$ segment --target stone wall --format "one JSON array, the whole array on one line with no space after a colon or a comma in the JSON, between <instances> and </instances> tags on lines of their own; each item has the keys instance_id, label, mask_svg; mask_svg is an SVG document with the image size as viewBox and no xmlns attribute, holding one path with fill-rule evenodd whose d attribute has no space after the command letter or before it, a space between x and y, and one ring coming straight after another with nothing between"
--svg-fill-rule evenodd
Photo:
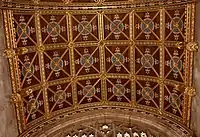
<instances>
[{"instance_id":1,"label":"stone wall","mask_svg":"<svg viewBox=\"0 0 200 137\"><path fill-rule=\"evenodd\" d=\"M200 47L199 50L196 54L195 56L194 71L194 82L196 90L196 92L197 92L195 97L193 98L192 105L191 123L191 127L195 132L197 136L198 137L200 137L200 58L199 60L200 56ZM200 2L197 3L196 12L196 29L195 27L196 35L196 40L200 46Z\"/></svg>"},{"instance_id":2,"label":"stone wall","mask_svg":"<svg viewBox=\"0 0 200 137\"><path fill-rule=\"evenodd\" d=\"M10 98L12 91L10 80L10 76L9 72L8 63L7 59L4 57L2 57L2 54L5 44L3 24L2 12L0 10L0 137L17 137L18 135L18 130L16 122L16 118L14 109L14 105L11 102Z\"/></svg>"}]
</instances>

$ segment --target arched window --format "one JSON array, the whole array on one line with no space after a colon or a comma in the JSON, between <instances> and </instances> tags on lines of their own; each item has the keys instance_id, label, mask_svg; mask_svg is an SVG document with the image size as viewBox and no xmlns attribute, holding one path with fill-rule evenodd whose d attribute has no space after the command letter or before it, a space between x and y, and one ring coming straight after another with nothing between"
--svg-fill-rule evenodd
<instances>
[{"instance_id":1,"label":"arched window","mask_svg":"<svg viewBox=\"0 0 200 137\"><path fill-rule=\"evenodd\" d=\"M63 137L157 137L157 135L153 135L150 130L144 129L142 129L136 126L125 126L121 124L112 123L108 124L102 124L97 123L89 125L85 125L75 126L73 127L69 130L65 132Z\"/></svg>"}]
</instances>

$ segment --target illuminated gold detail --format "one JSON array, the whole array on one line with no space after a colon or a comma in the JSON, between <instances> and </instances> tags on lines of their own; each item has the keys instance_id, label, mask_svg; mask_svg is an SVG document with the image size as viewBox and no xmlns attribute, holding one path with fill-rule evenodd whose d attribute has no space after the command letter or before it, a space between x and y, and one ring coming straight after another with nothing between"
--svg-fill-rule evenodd
<instances>
[{"instance_id":1,"label":"illuminated gold detail","mask_svg":"<svg viewBox=\"0 0 200 137\"><path fill-rule=\"evenodd\" d=\"M193 87L186 87L185 90L186 94L190 96L191 97L195 96L196 94L196 89Z\"/></svg>"},{"instance_id":2,"label":"illuminated gold detail","mask_svg":"<svg viewBox=\"0 0 200 137\"><path fill-rule=\"evenodd\" d=\"M14 93L16 94L12 94L11 98L13 103L18 103L22 102L22 99L20 94L18 93Z\"/></svg>"},{"instance_id":3,"label":"illuminated gold detail","mask_svg":"<svg viewBox=\"0 0 200 137\"><path fill-rule=\"evenodd\" d=\"M31 0L34 2L32 3L39 4L39 0Z\"/></svg>"},{"instance_id":4,"label":"illuminated gold detail","mask_svg":"<svg viewBox=\"0 0 200 137\"><path fill-rule=\"evenodd\" d=\"M45 46L44 45L40 45L36 47L37 51L42 52L44 52L45 48Z\"/></svg>"},{"instance_id":5,"label":"illuminated gold detail","mask_svg":"<svg viewBox=\"0 0 200 137\"><path fill-rule=\"evenodd\" d=\"M197 43L195 42L190 42L186 45L186 49L192 52L196 52L198 49L199 48Z\"/></svg>"},{"instance_id":6,"label":"illuminated gold detail","mask_svg":"<svg viewBox=\"0 0 200 137\"><path fill-rule=\"evenodd\" d=\"M13 58L14 56L26 54L28 51L29 50L25 47L19 47L21 48L11 49L5 49L3 55L4 56L6 56L8 58Z\"/></svg>"},{"instance_id":7,"label":"illuminated gold detail","mask_svg":"<svg viewBox=\"0 0 200 137\"><path fill-rule=\"evenodd\" d=\"M14 50L12 49L5 49L3 55L4 56L8 58L13 58L16 54Z\"/></svg>"},{"instance_id":8,"label":"illuminated gold detail","mask_svg":"<svg viewBox=\"0 0 200 137\"><path fill-rule=\"evenodd\" d=\"M179 49L182 49L186 48L187 50L191 52L195 52L198 51L198 47L199 48L197 43L195 42L190 42L186 44L186 43L181 42L177 42L175 46Z\"/></svg>"}]
</instances>

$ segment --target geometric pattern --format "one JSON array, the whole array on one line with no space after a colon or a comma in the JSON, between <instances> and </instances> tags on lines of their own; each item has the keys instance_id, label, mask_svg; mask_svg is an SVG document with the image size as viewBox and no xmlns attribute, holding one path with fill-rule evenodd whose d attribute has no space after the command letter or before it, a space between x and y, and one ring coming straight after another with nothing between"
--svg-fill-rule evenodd
<instances>
[{"instance_id":1,"label":"geometric pattern","mask_svg":"<svg viewBox=\"0 0 200 137\"><path fill-rule=\"evenodd\" d=\"M61 84L54 86L52 86L47 89L49 100L48 99L49 105L49 109L51 112L63 109L63 108L67 108L72 106L73 102L72 101L72 92L71 85L68 83L64 83L66 84Z\"/></svg>"},{"instance_id":2,"label":"geometric pattern","mask_svg":"<svg viewBox=\"0 0 200 137\"><path fill-rule=\"evenodd\" d=\"M21 88L25 88L35 84L39 84L41 82L40 69L38 55L37 53L30 53L28 54L19 56L18 63L19 61L20 67L19 69L21 73L20 74L20 79L21 77L20 82L21 80L20 85Z\"/></svg>"},{"instance_id":3,"label":"geometric pattern","mask_svg":"<svg viewBox=\"0 0 200 137\"><path fill-rule=\"evenodd\" d=\"M164 106L164 110L171 113L176 114L178 116L182 116L183 114L183 92L177 91L179 90L175 87L168 85L165 86L164 99L165 97Z\"/></svg>"},{"instance_id":4,"label":"geometric pattern","mask_svg":"<svg viewBox=\"0 0 200 137\"><path fill-rule=\"evenodd\" d=\"M170 47L166 47L165 50L165 76L167 79L176 80L182 82L183 82L184 78L184 56L185 58L184 53L185 53L183 49L178 50L177 48L175 49Z\"/></svg>"},{"instance_id":5,"label":"geometric pattern","mask_svg":"<svg viewBox=\"0 0 200 137\"><path fill-rule=\"evenodd\" d=\"M89 103L98 102L101 100L101 81L98 79L91 79L89 80L81 80L77 82L77 89L78 103L81 104Z\"/></svg>"},{"instance_id":6,"label":"geometric pattern","mask_svg":"<svg viewBox=\"0 0 200 137\"><path fill-rule=\"evenodd\" d=\"M140 104L149 106L157 108L159 108L159 99L160 95L159 88L159 84L154 82L144 81L137 81L136 88L136 94L137 92L136 99L137 103Z\"/></svg>"},{"instance_id":7,"label":"geometric pattern","mask_svg":"<svg viewBox=\"0 0 200 137\"><path fill-rule=\"evenodd\" d=\"M166 24L165 39L167 40L171 39L177 41L184 41L185 37L184 35L185 31L184 28L185 14L184 9L177 9L175 10L167 10L165 13L166 18L165 19Z\"/></svg>"},{"instance_id":8,"label":"geometric pattern","mask_svg":"<svg viewBox=\"0 0 200 137\"><path fill-rule=\"evenodd\" d=\"M128 15L130 14L121 13L119 14L105 14L104 17L104 26L105 24L104 30L105 34L104 32L104 39L107 40L120 40L120 39L124 40L129 39L129 17Z\"/></svg>"},{"instance_id":9,"label":"geometric pattern","mask_svg":"<svg viewBox=\"0 0 200 137\"><path fill-rule=\"evenodd\" d=\"M59 15L41 15L40 18L41 27L42 33L42 38L43 44L60 43L66 43L68 41L67 30L67 16Z\"/></svg>"},{"instance_id":10,"label":"geometric pattern","mask_svg":"<svg viewBox=\"0 0 200 137\"><path fill-rule=\"evenodd\" d=\"M135 17L135 25L134 25L136 29L135 30L135 39L140 40L159 40L160 38L160 13L157 11L151 11L153 12L148 13L150 12L136 12Z\"/></svg>"},{"instance_id":11,"label":"geometric pattern","mask_svg":"<svg viewBox=\"0 0 200 137\"><path fill-rule=\"evenodd\" d=\"M158 46L150 46L152 47L146 46L137 46L136 48L135 55L136 71L137 69L136 74L141 75L155 76L155 75L159 77L160 73L160 51Z\"/></svg>"},{"instance_id":12,"label":"geometric pattern","mask_svg":"<svg viewBox=\"0 0 200 137\"><path fill-rule=\"evenodd\" d=\"M36 45L36 34L35 23L35 19L34 15L25 15L15 14L14 17L14 27L16 28L15 32L16 30L16 44L18 47L25 46L32 46Z\"/></svg>"},{"instance_id":13,"label":"geometric pattern","mask_svg":"<svg viewBox=\"0 0 200 137\"><path fill-rule=\"evenodd\" d=\"M100 70L99 57L99 51L98 47L92 46L94 47L82 47L78 48L80 47L75 48L75 53L74 51L75 59L75 65L76 75L80 75L91 74L99 73L100 72L99 68Z\"/></svg>"},{"instance_id":14,"label":"geometric pattern","mask_svg":"<svg viewBox=\"0 0 200 137\"><path fill-rule=\"evenodd\" d=\"M72 18L72 22L73 26L72 30L73 34L73 40L77 42L84 41L97 41L98 39L98 20L97 15L88 14L86 15L73 15Z\"/></svg>"},{"instance_id":15,"label":"geometric pattern","mask_svg":"<svg viewBox=\"0 0 200 137\"><path fill-rule=\"evenodd\" d=\"M134 9L123 8L118 5L112 0L83 0L81 4L79 0L72 0L74 1L50 0L49 4L69 4L65 10L54 10L50 9L34 11L23 11L17 10L10 12L5 10L5 20L7 44L7 48L15 51L15 56L9 59L11 74L13 85L13 92L20 95L22 102L16 104L22 131L24 131L39 121L43 121L66 112L79 111L86 109L93 109L107 107L132 108L158 114L165 117L184 123L188 122L187 117L189 113L187 111L190 105L185 88L191 86L192 70L192 64L193 56L185 47L181 48L177 48L177 42L188 42L193 34L190 22L186 22L186 20L191 20L186 6L162 7L149 9L138 4ZM118 1L121 5L132 4L124 0ZM21 48L25 48L29 51L23 54L20 51ZM38 3L47 3L47 0L42 0ZM188 30L191 34L186 34L186 26ZM97 7L105 3L105 7ZM113 7L109 4L114 3ZM89 8L98 8L92 10ZM184 89L180 89L181 85Z\"/></svg>"},{"instance_id":16,"label":"geometric pattern","mask_svg":"<svg viewBox=\"0 0 200 137\"><path fill-rule=\"evenodd\" d=\"M130 80L126 79L107 79L107 97L108 101L115 101L117 100L119 102L131 102L131 95L130 84Z\"/></svg>"},{"instance_id":17,"label":"geometric pattern","mask_svg":"<svg viewBox=\"0 0 200 137\"><path fill-rule=\"evenodd\" d=\"M130 57L129 59L130 53L130 49L128 45L121 45L123 46L117 45L106 45L105 49L106 49L105 53L106 59L106 72L111 73L122 73L126 74L130 72Z\"/></svg>"},{"instance_id":18,"label":"geometric pattern","mask_svg":"<svg viewBox=\"0 0 200 137\"><path fill-rule=\"evenodd\" d=\"M69 59L69 49L59 49L61 50L48 51L44 52L45 62L44 60L45 66L45 75L47 80L54 80L66 77L69 77L70 75L70 70L67 68L70 66Z\"/></svg>"},{"instance_id":19,"label":"geometric pattern","mask_svg":"<svg viewBox=\"0 0 200 137\"><path fill-rule=\"evenodd\" d=\"M42 90L38 90L34 91L30 90L30 94L23 99L24 104L23 108L24 106L24 121L25 123L29 123L31 121L41 117L42 115L43 117L45 113L44 106L43 98L43 94Z\"/></svg>"}]
</instances>

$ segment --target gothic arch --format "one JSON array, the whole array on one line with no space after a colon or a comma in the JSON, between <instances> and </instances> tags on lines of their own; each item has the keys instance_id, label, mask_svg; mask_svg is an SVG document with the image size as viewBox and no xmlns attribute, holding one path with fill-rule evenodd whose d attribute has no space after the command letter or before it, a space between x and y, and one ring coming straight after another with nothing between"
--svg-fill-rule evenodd
<instances>
[{"instance_id":1,"label":"gothic arch","mask_svg":"<svg viewBox=\"0 0 200 137\"><path fill-rule=\"evenodd\" d=\"M151 137L150 134L153 137L192 137L192 133L188 128L179 125L173 121L170 120L163 117L161 117L144 112L126 109L119 110L119 109L114 110L108 109L101 109L99 110L92 110L83 112L75 113L72 114L67 116L65 115L59 116L52 121L57 121L48 125L44 126L40 129L33 129L35 133L30 136L31 137L64 137L69 136L67 137L72 137L79 134L76 134L80 129L82 130L83 128L90 127L90 129L94 128L94 125L108 125L113 123L117 125L121 125L121 126L126 128L128 133L129 132L129 128L133 128L133 132L131 133L137 132L138 134L141 133L145 133L149 136L146 137ZM77 132L72 134L71 134L72 129L74 132L74 128ZM144 137L146 136L138 136L140 137ZM90 131L92 132L92 130L89 130ZM25 133L24 135L21 136L25 136Z\"/></svg>"}]
</instances>

